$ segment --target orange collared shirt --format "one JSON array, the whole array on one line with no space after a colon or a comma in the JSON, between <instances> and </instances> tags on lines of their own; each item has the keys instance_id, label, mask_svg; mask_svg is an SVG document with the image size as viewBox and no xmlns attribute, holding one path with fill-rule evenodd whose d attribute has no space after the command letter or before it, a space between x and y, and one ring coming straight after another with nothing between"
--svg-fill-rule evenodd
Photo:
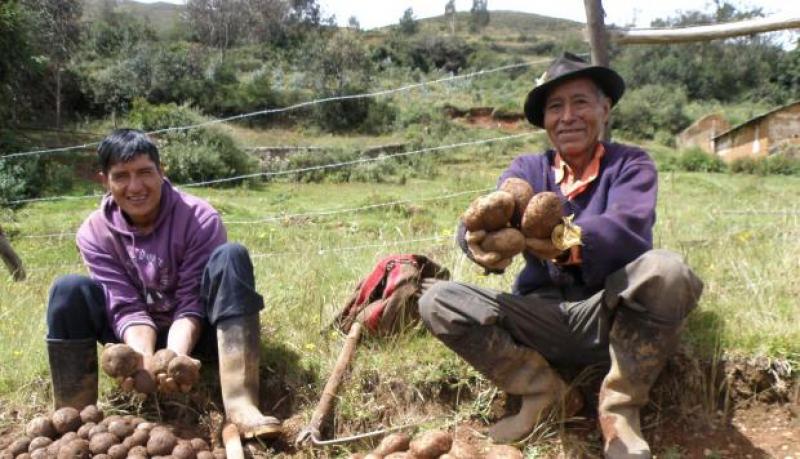
<instances>
[{"instance_id":1,"label":"orange collared shirt","mask_svg":"<svg viewBox=\"0 0 800 459\"><path fill-rule=\"evenodd\" d=\"M560 153L556 153L553 169L556 183L559 184L562 193L567 199L571 200L582 192L598 177L600 168L600 162L606 152L602 143L598 143L596 147L592 158L580 177L576 176L570 167L561 157Z\"/></svg>"},{"instance_id":2,"label":"orange collared shirt","mask_svg":"<svg viewBox=\"0 0 800 459\"><path fill-rule=\"evenodd\" d=\"M604 146L599 142L596 147L592 158L580 177L576 176L570 167L561 157L560 153L556 153L553 169L556 183L559 184L561 192L567 199L571 200L580 194L598 177L600 168L600 163L605 153ZM569 255L567 259L560 263L564 265L578 265L582 263L582 257L580 246L576 245L569 249Z\"/></svg>"}]
</instances>

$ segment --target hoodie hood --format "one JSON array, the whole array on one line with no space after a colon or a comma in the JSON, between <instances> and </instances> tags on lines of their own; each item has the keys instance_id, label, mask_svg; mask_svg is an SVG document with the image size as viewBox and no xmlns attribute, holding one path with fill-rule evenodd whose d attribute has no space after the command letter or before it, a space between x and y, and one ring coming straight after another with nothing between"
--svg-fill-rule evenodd
<instances>
[{"instance_id":1,"label":"hoodie hood","mask_svg":"<svg viewBox=\"0 0 800 459\"><path fill-rule=\"evenodd\" d=\"M103 198L101 205L103 219L107 227L113 232L123 235L133 236L139 233L139 229L130 223L109 192ZM157 218L152 231L156 231L170 215L177 200L175 196L177 192L170 182L165 178L162 184L161 191L161 196Z\"/></svg>"}]
</instances>

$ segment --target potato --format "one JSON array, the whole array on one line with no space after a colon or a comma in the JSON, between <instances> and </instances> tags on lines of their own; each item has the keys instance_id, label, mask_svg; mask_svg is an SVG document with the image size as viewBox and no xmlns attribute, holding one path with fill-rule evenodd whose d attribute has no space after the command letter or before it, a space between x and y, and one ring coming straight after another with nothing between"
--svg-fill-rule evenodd
<instances>
[{"instance_id":1,"label":"potato","mask_svg":"<svg viewBox=\"0 0 800 459\"><path fill-rule=\"evenodd\" d=\"M52 456L48 456L47 449L45 448L41 448L31 452L30 451L30 455L31 459L48 459Z\"/></svg>"},{"instance_id":2,"label":"potato","mask_svg":"<svg viewBox=\"0 0 800 459\"><path fill-rule=\"evenodd\" d=\"M30 421L26 426L25 433L30 438L42 437L47 437L52 439L56 437L56 431L51 420L47 417L43 416L38 416Z\"/></svg>"},{"instance_id":3,"label":"potato","mask_svg":"<svg viewBox=\"0 0 800 459\"><path fill-rule=\"evenodd\" d=\"M110 447L121 442L120 441L119 437L109 432L103 432L92 436L89 441L89 448L92 454L103 454L107 453Z\"/></svg>"},{"instance_id":4,"label":"potato","mask_svg":"<svg viewBox=\"0 0 800 459\"><path fill-rule=\"evenodd\" d=\"M177 355L173 350L164 348L157 351L153 356L151 364L152 365L151 369L155 374L162 373L167 373L169 364Z\"/></svg>"},{"instance_id":5,"label":"potato","mask_svg":"<svg viewBox=\"0 0 800 459\"><path fill-rule=\"evenodd\" d=\"M208 444L204 439L197 437L198 438L193 438L189 441L192 447L195 451L210 451Z\"/></svg>"},{"instance_id":6,"label":"potato","mask_svg":"<svg viewBox=\"0 0 800 459\"><path fill-rule=\"evenodd\" d=\"M151 429L155 427L156 425L155 423L151 422L142 422L136 426L136 430L142 430L149 433Z\"/></svg>"},{"instance_id":7,"label":"potato","mask_svg":"<svg viewBox=\"0 0 800 459\"><path fill-rule=\"evenodd\" d=\"M141 457L147 457L147 450L145 446L135 446L128 451L128 457L140 456Z\"/></svg>"},{"instance_id":8,"label":"potato","mask_svg":"<svg viewBox=\"0 0 800 459\"><path fill-rule=\"evenodd\" d=\"M135 429L127 420L121 419L112 422L107 426L108 432L113 434L120 439L123 439L132 434Z\"/></svg>"},{"instance_id":9,"label":"potato","mask_svg":"<svg viewBox=\"0 0 800 459\"><path fill-rule=\"evenodd\" d=\"M23 452L16 456L16 459L29 459L31 458L31 454L26 452ZM14 458L14 456L9 456L10 458ZM0 455L1 458L3 456L1 455Z\"/></svg>"},{"instance_id":10,"label":"potato","mask_svg":"<svg viewBox=\"0 0 800 459\"><path fill-rule=\"evenodd\" d=\"M450 450L453 441L451 433L440 431L429 431L420 435L410 442L410 452L415 456L421 459L436 458Z\"/></svg>"},{"instance_id":11,"label":"potato","mask_svg":"<svg viewBox=\"0 0 800 459\"><path fill-rule=\"evenodd\" d=\"M533 196L525 210L520 228L524 236L541 239L546 238L550 238L553 230L562 220L563 208L561 201L555 193L551 192L541 192Z\"/></svg>"},{"instance_id":12,"label":"potato","mask_svg":"<svg viewBox=\"0 0 800 459\"><path fill-rule=\"evenodd\" d=\"M129 449L133 448L135 446L145 446L149 438L149 434L147 430L137 428L133 433L123 440L123 444Z\"/></svg>"},{"instance_id":13,"label":"potato","mask_svg":"<svg viewBox=\"0 0 800 459\"><path fill-rule=\"evenodd\" d=\"M29 444L28 448L28 452L32 452L36 450L45 448L51 444L54 441L48 437L43 436L39 436L32 439Z\"/></svg>"},{"instance_id":14,"label":"potato","mask_svg":"<svg viewBox=\"0 0 800 459\"><path fill-rule=\"evenodd\" d=\"M199 373L200 367L198 363L191 358L185 355L180 355L171 360L168 367L168 375L173 378L178 385L194 385L199 378Z\"/></svg>"},{"instance_id":15,"label":"potato","mask_svg":"<svg viewBox=\"0 0 800 459\"><path fill-rule=\"evenodd\" d=\"M110 416L106 417L98 424L106 427L111 423L117 420L123 419L122 418L122 416L116 415L112 415Z\"/></svg>"},{"instance_id":16,"label":"potato","mask_svg":"<svg viewBox=\"0 0 800 459\"><path fill-rule=\"evenodd\" d=\"M383 438L379 445L375 448L373 452L382 456L384 456L394 452L403 451L407 450L409 448L410 438L407 434L401 433L394 433Z\"/></svg>"},{"instance_id":17,"label":"potato","mask_svg":"<svg viewBox=\"0 0 800 459\"><path fill-rule=\"evenodd\" d=\"M88 422L79 427L78 431L77 429L77 434L80 438L87 439L89 438L89 431L97 425L93 422Z\"/></svg>"},{"instance_id":18,"label":"potato","mask_svg":"<svg viewBox=\"0 0 800 459\"><path fill-rule=\"evenodd\" d=\"M224 448L216 447L212 452L213 456L217 459L226 459L226 453Z\"/></svg>"},{"instance_id":19,"label":"potato","mask_svg":"<svg viewBox=\"0 0 800 459\"><path fill-rule=\"evenodd\" d=\"M131 389L135 390L137 392L145 394L150 394L154 393L157 389L156 381L150 373L143 369L141 369L136 371L133 375L133 385Z\"/></svg>"},{"instance_id":20,"label":"potato","mask_svg":"<svg viewBox=\"0 0 800 459\"><path fill-rule=\"evenodd\" d=\"M172 456L176 459L195 459L196 455L194 450L189 442L178 442L178 444L173 448L172 452Z\"/></svg>"},{"instance_id":21,"label":"potato","mask_svg":"<svg viewBox=\"0 0 800 459\"><path fill-rule=\"evenodd\" d=\"M90 438L98 434L107 432L107 425L102 423L96 425L90 429L89 430L88 434L89 438Z\"/></svg>"},{"instance_id":22,"label":"potato","mask_svg":"<svg viewBox=\"0 0 800 459\"><path fill-rule=\"evenodd\" d=\"M215 456L209 451L204 450L202 451L198 451L196 454L196 458L199 459L215 459Z\"/></svg>"},{"instance_id":23,"label":"potato","mask_svg":"<svg viewBox=\"0 0 800 459\"><path fill-rule=\"evenodd\" d=\"M150 437L147 443L147 453L152 456L161 455L169 455L175 447L177 443L177 439L174 434L165 429L155 428L150 432Z\"/></svg>"},{"instance_id":24,"label":"potato","mask_svg":"<svg viewBox=\"0 0 800 459\"><path fill-rule=\"evenodd\" d=\"M513 228L505 228L493 232L489 232L480 244L481 249L485 252L495 252L499 254L501 259L512 257L522 252L526 246L525 236L519 231Z\"/></svg>"},{"instance_id":25,"label":"potato","mask_svg":"<svg viewBox=\"0 0 800 459\"><path fill-rule=\"evenodd\" d=\"M31 442L31 438L23 435L11 443L5 450L12 454L12 458L23 453L28 452L28 448Z\"/></svg>"},{"instance_id":26,"label":"potato","mask_svg":"<svg viewBox=\"0 0 800 459\"><path fill-rule=\"evenodd\" d=\"M452 458L459 459L477 459L482 457L482 456L476 447L469 443L461 440L455 440L452 445L448 453Z\"/></svg>"},{"instance_id":27,"label":"potato","mask_svg":"<svg viewBox=\"0 0 800 459\"><path fill-rule=\"evenodd\" d=\"M112 445L108 450L107 454L110 459L124 459L127 457L129 448L121 444Z\"/></svg>"},{"instance_id":28,"label":"potato","mask_svg":"<svg viewBox=\"0 0 800 459\"><path fill-rule=\"evenodd\" d=\"M98 423L102 421L103 417L103 412L94 405L89 405L80 410L80 418L83 423Z\"/></svg>"},{"instance_id":29,"label":"potato","mask_svg":"<svg viewBox=\"0 0 800 459\"><path fill-rule=\"evenodd\" d=\"M77 439L80 439L76 432L67 432L58 440L65 444Z\"/></svg>"},{"instance_id":30,"label":"potato","mask_svg":"<svg viewBox=\"0 0 800 459\"><path fill-rule=\"evenodd\" d=\"M383 457L385 459L419 459L411 453L406 451L402 451L404 452L395 452Z\"/></svg>"},{"instance_id":31,"label":"potato","mask_svg":"<svg viewBox=\"0 0 800 459\"><path fill-rule=\"evenodd\" d=\"M76 409L72 407L65 407L59 409L54 412L51 419L54 427L57 433L62 434L73 431L77 431L81 424L80 412Z\"/></svg>"},{"instance_id":32,"label":"potato","mask_svg":"<svg viewBox=\"0 0 800 459\"><path fill-rule=\"evenodd\" d=\"M485 196L480 197L473 201L468 208L462 215L462 220L467 230L472 231L484 230L489 231L494 231L507 226L513 215L515 203L513 195L504 191L496 191Z\"/></svg>"},{"instance_id":33,"label":"potato","mask_svg":"<svg viewBox=\"0 0 800 459\"><path fill-rule=\"evenodd\" d=\"M374 453L376 452L372 452L362 456L362 459L382 459L386 456L380 454Z\"/></svg>"},{"instance_id":34,"label":"potato","mask_svg":"<svg viewBox=\"0 0 800 459\"><path fill-rule=\"evenodd\" d=\"M137 369L141 367L142 356L127 345L119 343L110 345L105 348L101 356L101 367L106 374L114 378L131 376Z\"/></svg>"},{"instance_id":35,"label":"potato","mask_svg":"<svg viewBox=\"0 0 800 459\"><path fill-rule=\"evenodd\" d=\"M501 185L499 189L510 193L514 198L515 206L511 221L512 225L517 227L521 224L522 217L528 204L534 194L534 190L526 180L518 178L512 177L505 180Z\"/></svg>"},{"instance_id":36,"label":"potato","mask_svg":"<svg viewBox=\"0 0 800 459\"><path fill-rule=\"evenodd\" d=\"M109 458L108 454L99 454L97 455L93 455L92 458L95 459L109 459Z\"/></svg>"},{"instance_id":37,"label":"potato","mask_svg":"<svg viewBox=\"0 0 800 459\"><path fill-rule=\"evenodd\" d=\"M88 459L90 456L89 446L87 441L79 438L77 438L63 445L59 450L57 455L57 459Z\"/></svg>"},{"instance_id":38,"label":"potato","mask_svg":"<svg viewBox=\"0 0 800 459\"><path fill-rule=\"evenodd\" d=\"M513 446L505 445L495 445L488 450L486 455L486 459L521 459L524 457L521 451Z\"/></svg>"}]
</instances>

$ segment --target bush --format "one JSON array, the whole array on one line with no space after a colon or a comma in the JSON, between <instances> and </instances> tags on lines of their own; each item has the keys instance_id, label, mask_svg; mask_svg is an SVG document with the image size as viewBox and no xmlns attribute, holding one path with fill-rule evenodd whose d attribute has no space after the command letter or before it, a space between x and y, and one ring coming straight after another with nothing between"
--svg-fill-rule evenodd
<instances>
[{"instance_id":1,"label":"bush","mask_svg":"<svg viewBox=\"0 0 800 459\"><path fill-rule=\"evenodd\" d=\"M724 172L728 167L722 159L715 155L709 154L698 148L691 148L681 152L677 159L676 164L677 168L681 170L693 172Z\"/></svg>"},{"instance_id":2,"label":"bush","mask_svg":"<svg viewBox=\"0 0 800 459\"><path fill-rule=\"evenodd\" d=\"M690 121L683 111L683 107L687 102L687 97L684 89L680 86L673 86L647 85L640 88L630 90L614 110L612 117L613 129L622 132L627 138L654 140L658 134L659 139L670 138L675 134L688 125Z\"/></svg>"},{"instance_id":3,"label":"bush","mask_svg":"<svg viewBox=\"0 0 800 459\"><path fill-rule=\"evenodd\" d=\"M731 162L729 170L733 173L739 173L759 175L763 176L770 175L800 175L800 159L781 154L777 154L762 158L740 158Z\"/></svg>"},{"instance_id":4,"label":"bush","mask_svg":"<svg viewBox=\"0 0 800 459\"><path fill-rule=\"evenodd\" d=\"M186 183L218 179L252 173L257 169L256 160L245 152L232 137L217 127L205 127L159 134L161 159L166 173L174 183ZM131 125L147 131L162 129L168 127L182 126L200 123L204 120L198 113L186 106L178 106L174 104L160 105L152 105L141 99L137 99L134 103L129 119Z\"/></svg>"}]
</instances>

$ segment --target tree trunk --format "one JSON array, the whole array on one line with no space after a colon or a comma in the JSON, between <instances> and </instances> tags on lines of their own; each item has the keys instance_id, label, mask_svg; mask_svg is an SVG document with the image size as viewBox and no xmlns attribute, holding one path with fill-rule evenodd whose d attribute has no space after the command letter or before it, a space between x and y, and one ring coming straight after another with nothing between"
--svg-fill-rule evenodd
<instances>
[{"instance_id":1,"label":"tree trunk","mask_svg":"<svg viewBox=\"0 0 800 459\"><path fill-rule=\"evenodd\" d=\"M61 70L61 64L59 63L56 67L56 129L59 130L61 129L61 93L62 89Z\"/></svg>"},{"instance_id":2,"label":"tree trunk","mask_svg":"<svg viewBox=\"0 0 800 459\"><path fill-rule=\"evenodd\" d=\"M604 22L604 12L601 0L584 0L587 20L587 27L591 50L592 64L600 66L609 67L608 46L607 34ZM610 114L604 130L601 136L601 140L609 141L611 137L611 121Z\"/></svg>"},{"instance_id":3,"label":"tree trunk","mask_svg":"<svg viewBox=\"0 0 800 459\"><path fill-rule=\"evenodd\" d=\"M25 279L26 274L21 261L0 229L0 256L12 275L15 281L21 281Z\"/></svg>"}]
</instances>

